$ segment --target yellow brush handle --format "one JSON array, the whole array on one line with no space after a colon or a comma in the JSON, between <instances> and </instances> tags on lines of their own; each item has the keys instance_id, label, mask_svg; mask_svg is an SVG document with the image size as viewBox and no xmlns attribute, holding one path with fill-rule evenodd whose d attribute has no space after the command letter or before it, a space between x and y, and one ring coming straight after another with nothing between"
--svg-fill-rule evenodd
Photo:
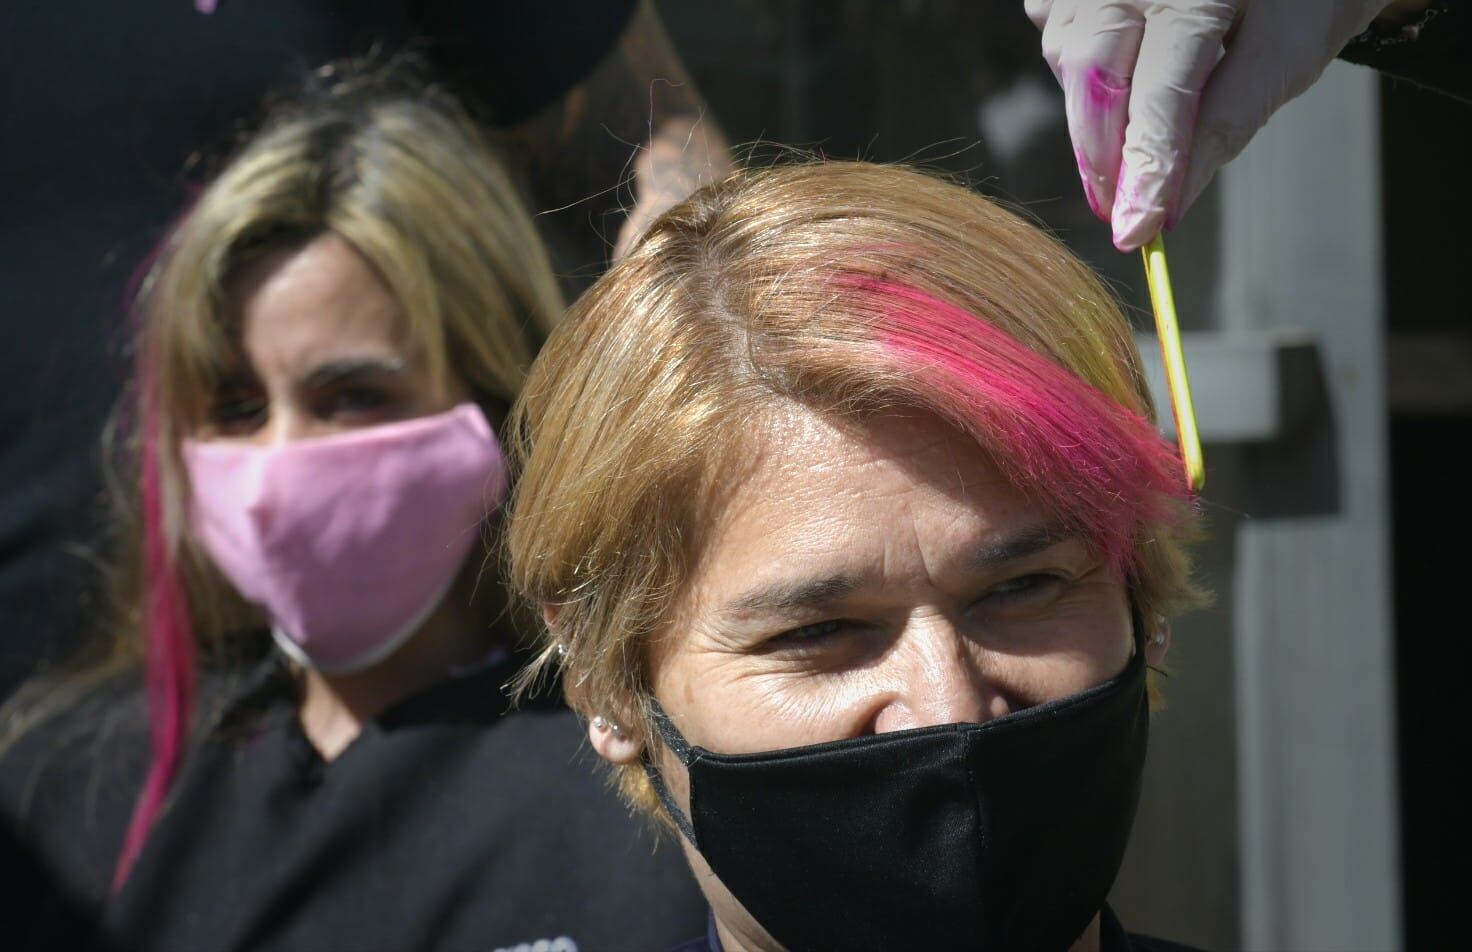
<instances>
[{"instance_id":1,"label":"yellow brush handle","mask_svg":"<svg viewBox=\"0 0 1472 952\"><path fill-rule=\"evenodd\" d=\"M1193 491L1200 492L1205 484L1204 462L1170 279L1162 237L1158 236L1142 248L1147 278L1177 432L1179 446L1185 466L1187 481Z\"/></svg>"}]
</instances>

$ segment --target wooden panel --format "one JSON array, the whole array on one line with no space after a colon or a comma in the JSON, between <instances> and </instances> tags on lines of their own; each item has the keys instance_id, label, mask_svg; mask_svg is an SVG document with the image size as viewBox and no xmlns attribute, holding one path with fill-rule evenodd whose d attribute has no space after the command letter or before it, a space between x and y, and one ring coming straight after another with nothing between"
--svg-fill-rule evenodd
<instances>
[{"instance_id":1,"label":"wooden panel","mask_svg":"<svg viewBox=\"0 0 1472 952\"><path fill-rule=\"evenodd\" d=\"M1243 903L1243 946L1258 949L1395 949L1401 945L1391 656L1381 230L1379 215L1378 95L1374 73L1336 64L1311 92L1281 112L1223 177L1223 322L1225 331L1293 326L1316 332L1321 345L1324 406L1312 426L1294 439L1254 448L1243 465L1245 519L1238 534L1238 582L1235 595L1239 809Z\"/></svg>"}]
</instances>

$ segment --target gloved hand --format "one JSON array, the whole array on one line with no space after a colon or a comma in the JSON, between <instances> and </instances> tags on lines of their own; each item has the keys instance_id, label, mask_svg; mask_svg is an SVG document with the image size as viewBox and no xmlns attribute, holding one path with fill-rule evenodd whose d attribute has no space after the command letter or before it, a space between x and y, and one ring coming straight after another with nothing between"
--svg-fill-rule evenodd
<instances>
[{"instance_id":1,"label":"gloved hand","mask_svg":"<svg viewBox=\"0 0 1472 952\"><path fill-rule=\"evenodd\" d=\"M1042 31L1042 50L1064 91L1068 124L1086 194L1096 215L1112 224L1114 243L1122 251L1134 250L1181 219L1220 166L1238 154L1274 111L1312 85L1344 45L1390 5L1390 0L1026 0L1027 14Z\"/></svg>"}]
</instances>

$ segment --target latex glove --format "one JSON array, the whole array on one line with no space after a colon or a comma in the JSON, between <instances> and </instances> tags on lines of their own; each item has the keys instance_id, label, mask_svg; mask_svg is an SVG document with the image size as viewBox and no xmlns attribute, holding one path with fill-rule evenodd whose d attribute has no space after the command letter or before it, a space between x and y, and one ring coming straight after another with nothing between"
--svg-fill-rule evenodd
<instances>
[{"instance_id":1,"label":"latex glove","mask_svg":"<svg viewBox=\"0 0 1472 952\"><path fill-rule=\"evenodd\" d=\"M1097 216L1112 224L1114 244L1122 251L1134 250L1180 220L1222 164L1235 157L1278 108L1310 87L1347 42L1370 24L1390 0L1026 0L1027 14L1042 31L1042 50L1064 91L1068 124L1087 198Z\"/></svg>"}]
</instances>

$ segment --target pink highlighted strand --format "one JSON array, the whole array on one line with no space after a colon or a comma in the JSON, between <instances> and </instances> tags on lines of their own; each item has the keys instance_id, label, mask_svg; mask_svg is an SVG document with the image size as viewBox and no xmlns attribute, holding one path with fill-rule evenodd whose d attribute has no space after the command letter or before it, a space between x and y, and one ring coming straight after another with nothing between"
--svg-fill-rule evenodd
<instances>
[{"instance_id":1,"label":"pink highlighted strand","mask_svg":"<svg viewBox=\"0 0 1472 952\"><path fill-rule=\"evenodd\" d=\"M1020 489L1036 494L1073 528L1090 538L1117 573L1126 578L1135 570L1134 544L1142 527L1179 518L1190 498L1176 450L1150 422L983 319L912 287L867 278L852 281L883 321L885 345L944 395L954 420L995 450L999 463Z\"/></svg>"},{"instance_id":2,"label":"pink highlighted strand","mask_svg":"<svg viewBox=\"0 0 1472 952\"><path fill-rule=\"evenodd\" d=\"M143 628L146 639L146 686L149 708L152 759L148 773L128 827L114 872L111 889L116 894L126 881L162 809L179 770L187 742L195 688L194 642L188 602L179 568L166 531L160 468L156 377L151 361L144 357L140 377L140 413L144 429L141 453L141 485L144 523L145 565Z\"/></svg>"}]
</instances>

